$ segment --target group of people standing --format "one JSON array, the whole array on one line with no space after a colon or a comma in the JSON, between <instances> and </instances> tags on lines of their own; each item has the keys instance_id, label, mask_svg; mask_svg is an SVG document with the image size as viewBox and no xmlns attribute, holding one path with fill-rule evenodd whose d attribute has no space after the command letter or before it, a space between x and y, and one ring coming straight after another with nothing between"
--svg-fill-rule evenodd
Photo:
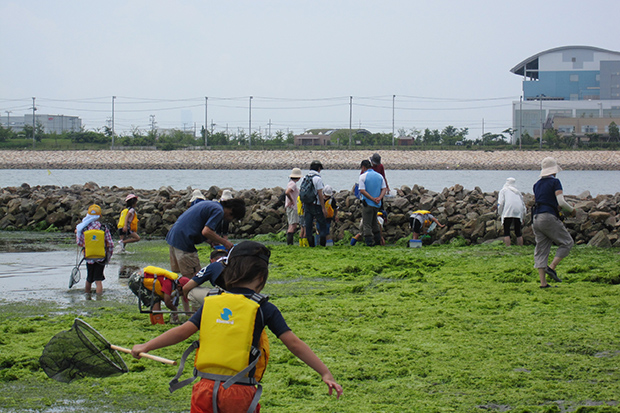
<instances>
[{"instance_id":1,"label":"group of people standing","mask_svg":"<svg viewBox=\"0 0 620 413\"><path fill-rule=\"evenodd\" d=\"M292 245L297 228L301 223L300 238L300 246L316 247L314 226L315 222L318 235L318 242L320 246L327 246L330 235L331 223L338 220L337 215L337 204L333 198L334 189L324 183L320 173L323 169L322 162L315 160L310 163L310 169L300 187L296 185L302 177L300 168L294 168L289 176L289 180L285 193L285 206L288 224L286 236L288 246ZM380 155L376 153L369 159L363 160L360 164L361 171L358 181L358 185L362 207L362 216L361 233L367 246L382 245L382 229L377 216L383 207L383 198L389 191L384 169ZM310 191L310 195L306 195L303 191Z\"/></svg>"}]
</instances>

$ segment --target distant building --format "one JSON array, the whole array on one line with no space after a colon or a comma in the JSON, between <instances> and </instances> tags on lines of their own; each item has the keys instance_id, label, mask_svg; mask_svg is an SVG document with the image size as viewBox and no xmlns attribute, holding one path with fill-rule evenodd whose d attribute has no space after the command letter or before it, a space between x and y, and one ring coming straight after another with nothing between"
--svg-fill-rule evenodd
<instances>
[{"instance_id":1,"label":"distant building","mask_svg":"<svg viewBox=\"0 0 620 413\"><path fill-rule=\"evenodd\" d=\"M299 146L327 146L333 143L348 144L349 134L350 129L310 129L300 135L294 135L294 145ZM371 132L365 129L360 129L352 131L353 135L360 134L371 134ZM360 144L362 143L357 141L353 144Z\"/></svg>"},{"instance_id":2,"label":"distant building","mask_svg":"<svg viewBox=\"0 0 620 413\"><path fill-rule=\"evenodd\" d=\"M35 117L35 124L42 126L45 133L55 133L59 134L70 131L80 131L82 128L82 122L80 118L75 116L55 115L37 114ZM0 116L0 122L4 128L10 127L12 130L17 132L23 130L24 125L33 126L33 119L32 114L20 116L13 116L10 114L5 114L4 116Z\"/></svg>"},{"instance_id":3,"label":"distant building","mask_svg":"<svg viewBox=\"0 0 620 413\"><path fill-rule=\"evenodd\" d=\"M514 137L517 141L523 132L538 138L545 129L553 128L564 134L574 134L581 137L588 133L606 134L611 121L620 125L620 52L587 46L564 46L541 52L526 59L511 69L512 73L523 77L522 100L513 102L513 123Z\"/></svg>"}]
</instances>

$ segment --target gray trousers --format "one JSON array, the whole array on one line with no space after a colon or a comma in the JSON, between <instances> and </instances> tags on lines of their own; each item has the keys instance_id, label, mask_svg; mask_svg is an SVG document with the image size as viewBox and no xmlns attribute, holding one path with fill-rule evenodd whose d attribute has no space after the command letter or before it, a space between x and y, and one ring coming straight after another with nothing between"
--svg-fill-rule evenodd
<instances>
[{"instance_id":1,"label":"gray trousers","mask_svg":"<svg viewBox=\"0 0 620 413\"><path fill-rule=\"evenodd\" d=\"M567 257L574 244L574 241L564 225L554 214L548 213L543 213L534 215L533 228L536 243L534 255L535 263L534 268L546 268L548 265L548 260L552 244L555 243L558 247L555 257L562 258Z\"/></svg>"},{"instance_id":2,"label":"gray trousers","mask_svg":"<svg viewBox=\"0 0 620 413\"><path fill-rule=\"evenodd\" d=\"M373 243L377 246L380 242L380 229L377 218L377 214L380 208L376 207L368 206L363 206L362 211L362 233L366 243L372 245Z\"/></svg>"}]
</instances>

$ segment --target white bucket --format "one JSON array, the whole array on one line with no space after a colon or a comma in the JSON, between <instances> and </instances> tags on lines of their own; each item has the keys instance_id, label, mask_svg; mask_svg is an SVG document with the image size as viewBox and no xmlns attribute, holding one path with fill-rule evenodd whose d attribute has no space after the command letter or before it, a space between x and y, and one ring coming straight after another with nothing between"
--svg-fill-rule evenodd
<instances>
[{"instance_id":1,"label":"white bucket","mask_svg":"<svg viewBox=\"0 0 620 413\"><path fill-rule=\"evenodd\" d=\"M422 246L422 241L420 240L416 240L413 239L409 240L409 248L421 248Z\"/></svg>"}]
</instances>

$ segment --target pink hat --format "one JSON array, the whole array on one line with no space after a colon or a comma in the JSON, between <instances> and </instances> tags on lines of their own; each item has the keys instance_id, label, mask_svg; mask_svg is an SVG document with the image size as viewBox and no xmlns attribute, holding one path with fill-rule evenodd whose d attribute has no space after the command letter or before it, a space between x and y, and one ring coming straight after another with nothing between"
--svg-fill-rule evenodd
<instances>
[{"instance_id":1,"label":"pink hat","mask_svg":"<svg viewBox=\"0 0 620 413\"><path fill-rule=\"evenodd\" d=\"M134 198L139 198L134 194L130 194L126 196L125 201L126 202Z\"/></svg>"}]
</instances>

